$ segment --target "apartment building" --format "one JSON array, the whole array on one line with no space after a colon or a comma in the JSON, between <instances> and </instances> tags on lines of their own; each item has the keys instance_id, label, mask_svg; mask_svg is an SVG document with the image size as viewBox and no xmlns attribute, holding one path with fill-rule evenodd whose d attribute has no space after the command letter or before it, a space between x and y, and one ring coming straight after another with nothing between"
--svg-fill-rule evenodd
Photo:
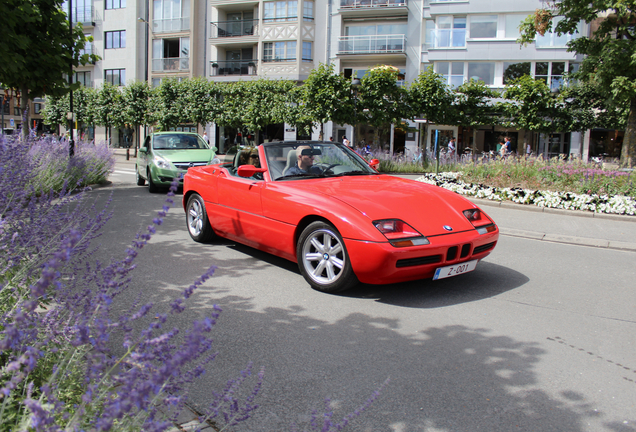
<instances>
[{"instance_id":1,"label":"apartment building","mask_svg":"<svg viewBox=\"0 0 636 432\"><path fill-rule=\"evenodd\" d=\"M263 78L303 81L319 63L330 63L347 77L360 78L370 69L379 65L389 65L399 69L400 85L408 84L429 66L444 76L450 86L456 87L472 78L481 80L494 89L501 89L511 79L527 73L557 89L565 73L575 71L582 59L565 49L571 35L546 34L524 48L517 44L520 22L542 5L542 1L516 2L509 0L147 0L73 0L74 21L83 23L87 35L93 36L95 42L86 48L101 56L102 60L76 69L75 79L86 85L98 86L105 81L122 85L129 81L146 79L155 87L168 76L180 79L201 76L218 83ZM424 118L391 129L378 143L373 143L374 129L368 125L325 125L326 136L339 140L345 135L395 151L413 152L419 146L431 146L436 134L442 146L454 135L459 148L474 147L481 151L492 148L501 136L509 135L520 152L524 133L487 124L474 130L453 126L428 124ZM550 156L561 153L587 153L590 147L590 132L532 135L530 141L533 151ZM222 152L242 138L237 131L213 125L206 125L208 135ZM310 137L301 136L292 125L272 125L263 135L264 139L318 138L317 128ZM118 144L127 131L116 131L112 143ZM582 23L579 34L589 34L589 28ZM184 130L197 130L197 125L181 125Z\"/></svg>"},{"instance_id":2,"label":"apartment building","mask_svg":"<svg viewBox=\"0 0 636 432\"><path fill-rule=\"evenodd\" d=\"M22 127L21 95L12 89L4 88L0 82L0 122L2 129L2 133L9 134L17 133ZM29 116L30 128L35 130L39 133L44 132L44 126L42 122L42 112L44 108L44 98L36 98L32 101L28 101L29 109Z\"/></svg>"}]
</instances>

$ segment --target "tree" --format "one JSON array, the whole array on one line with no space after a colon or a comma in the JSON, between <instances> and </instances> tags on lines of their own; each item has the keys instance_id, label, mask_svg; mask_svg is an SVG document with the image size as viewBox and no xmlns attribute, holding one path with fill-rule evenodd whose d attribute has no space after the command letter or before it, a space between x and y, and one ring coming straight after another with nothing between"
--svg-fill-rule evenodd
<instances>
[{"instance_id":1,"label":"tree","mask_svg":"<svg viewBox=\"0 0 636 432\"><path fill-rule=\"evenodd\" d=\"M381 131L387 133L391 124L400 124L403 118L407 118L410 114L405 102L407 93L405 89L397 84L398 70L391 66L379 66L369 70L362 79L358 94L359 102L356 109L356 118L352 119L354 124L365 122L373 126L375 130L374 142L379 143Z\"/></svg>"},{"instance_id":2,"label":"tree","mask_svg":"<svg viewBox=\"0 0 636 432\"><path fill-rule=\"evenodd\" d=\"M46 95L59 96L69 91L67 74L72 66L79 66L98 59L95 55L80 55L86 40L80 24L70 31L68 18L62 9L62 0L3 0L0 4L0 29L2 29L2 42L0 46L0 80L5 86L20 90L21 96L20 104L23 114L23 137L28 137L28 100Z\"/></svg>"},{"instance_id":3,"label":"tree","mask_svg":"<svg viewBox=\"0 0 636 432\"><path fill-rule=\"evenodd\" d=\"M149 101L151 94L151 90L147 81L136 81L130 83L123 88L122 99L124 111L123 118L124 123L133 125L135 132L135 152L139 147L139 126L150 124Z\"/></svg>"},{"instance_id":4,"label":"tree","mask_svg":"<svg viewBox=\"0 0 636 432\"><path fill-rule=\"evenodd\" d=\"M459 86L455 91L455 98L449 118L453 124L460 126L469 127L473 129L473 150L475 150L477 131L477 127L483 125L491 125L500 123L499 113L493 102L494 99L500 96L498 92L491 89L482 81L472 79Z\"/></svg>"},{"instance_id":5,"label":"tree","mask_svg":"<svg viewBox=\"0 0 636 432\"><path fill-rule=\"evenodd\" d=\"M563 127L563 123L558 121L564 114L558 110L556 97L545 82L532 78L527 74L511 81L504 90L503 97L508 101L498 104L498 109L504 116L502 123L506 126L525 130L523 149L530 140L529 135L532 132L547 132L560 130L559 126Z\"/></svg>"},{"instance_id":6,"label":"tree","mask_svg":"<svg viewBox=\"0 0 636 432\"><path fill-rule=\"evenodd\" d=\"M152 97L150 101L153 121L156 122L160 129L166 131L177 126L186 120L185 113L185 108L187 104L184 92L184 85L174 78L163 79L160 86L155 89L152 93Z\"/></svg>"},{"instance_id":7,"label":"tree","mask_svg":"<svg viewBox=\"0 0 636 432\"><path fill-rule=\"evenodd\" d=\"M353 92L351 86L351 81L342 75L335 72L333 64L328 65L320 64L317 68L313 69L303 84L299 104L303 107L303 111L309 120L320 124L320 137L324 140L324 124L330 121L340 124L345 124L352 121L354 114L354 109L352 99Z\"/></svg>"},{"instance_id":8,"label":"tree","mask_svg":"<svg viewBox=\"0 0 636 432\"><path fill-rule=\"evenodd\" d=\"M621 154L621 166L633 167L636 163L636 15L633 2L619 2L612 0L601 0L591 3L586 0L561 0L549 2L547 8L539 9L522 23L520 43L527 44L533 41L538 33L542 36L546 32L553 31L560 34L576 34L581 21L590 24L599 24L590 36L579 36L568 43L568 50L585 56L580 68L575 77L581 81L594 83L611 105L629 107L629 112Z\"/></svg>"},{"instance_id":9,"label":"tree","mask_svg":"<svg viewBox=\"0 0 636 432\"><path fill-rule=\"evenodd\" d=\"M95 112L95 123L106 127L106 140L110 145L109 132L111 127L124 124L122 112L123 111L122 102L122 95L119 88L109 83L105 83L97 92Z\"/></svg>"},{"instance_id":10,"label":"tree","mask_svg":"<svg viewBox=\"0 0 636 432\"><path fill-rule=\"evenodd\" d=\"M185 104L184 109L184 117L191 122L204 125L209 122L213 122L220 110L220 90L217 84L200 77L189 79L181 82L182 88L182 92Z\"/></svg>"},{"instance_id":11,"label":"tree","mask_svg":"<svg viewBox=\"0 0 636 432\"><path fill-rule=\"evenodd\" d=\"M69 111L69 98L64 96L46 96L43 114L43 122L48 125L54 125L56 128L58 134L59 132L59 126L67 122L66 116Z\"/></svg>"}]
</instances>

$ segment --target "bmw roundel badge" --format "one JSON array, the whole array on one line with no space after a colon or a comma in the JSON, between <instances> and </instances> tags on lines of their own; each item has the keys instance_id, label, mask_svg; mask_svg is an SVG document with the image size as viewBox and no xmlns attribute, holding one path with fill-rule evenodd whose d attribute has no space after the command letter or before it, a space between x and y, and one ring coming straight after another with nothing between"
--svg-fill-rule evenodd
<instances>
[{"instance_id":1,"label":"bmw roundel badge","mask_svg":"<svg viewBox=\"0 0 636 432\"><path fill-rule=\"evenodd\" d=\"M454 229L451 226L445 225L444 224L443 228L448 231L452 231Z\"/></svg>"}]
</instances>

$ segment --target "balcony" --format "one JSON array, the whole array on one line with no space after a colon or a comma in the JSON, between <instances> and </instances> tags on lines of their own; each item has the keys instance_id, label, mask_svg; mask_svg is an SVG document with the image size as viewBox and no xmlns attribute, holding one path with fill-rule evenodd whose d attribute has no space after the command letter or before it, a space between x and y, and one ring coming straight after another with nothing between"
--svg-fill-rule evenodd
<instances>
[{"instance_id":1,"label":"balcony","mask_svg":"<svg viewBox=\"0 0 636 432\"><path fill-rule=\"evenodd\" d=\"M405 54L405 46L406 40L405 35L387 35L365 36L341 36L339 39L339 48L338 55L378 54Z\"/></svg>"},{"instance_id":2,"label":"balcony","mask_svg":"<svg viewBox=\"0 0 636 432\"><path fill-rule=\"evenodd\" d=\"M211 25L210 32L211 38L225 38L258 35L258 20L234 20L232 21L226 21L212 22Z\"/></svg>"},{"instance_id":3,"label":"balcony","mask_svg":"<svg viewBox=\"0 0 636 432\"><path fill-rule=\"evenodd\" d=\"M257 60L245 60L241 61L210 61L210 76L227 76L231 75L238 76L253 76L257 75Z\"/></svg>"},{"instance_id":4,"label":"balcony","mask_svg":"<svg viewBox=\"0 0 636 432\"><path fill-rule=\"evenodd\" d=\"M152 31L154 34L161 33L170 33L188 31L190 28L190 17L180 17L182 18L164 19L159 19L153 20L153 26Z\"/></svg>"},{"instance_id":5,"label":"balcony","mask_svg":"<svg viewBox=\"0 0 636 432\"><path fill-rule=\"evenodd\" d=\"M152 59L152 72L181 72L189 70L189 57L178 57L174 58L170 58Z\"/></svg>"},{"instance_id":6,"label":"balcony","mask_svg":"<svg viewBox=\"0 0 636 432\"><path fill-rule=\"evenodd\" d=\"M72 19L74 24L78 23L82 23L84 25L88 25L95 26L94 19L94 14L93 8L89 6L90 7L74 7L72 11ZM65 11L69 10L66 7Z\"/></svg>"},{"instance_id":7,"label":"balcony","mask_svg":"<svg viewBox=\"0 0 636 432\"><path fill-rule=\"evenodd\" d=\"M427 49L436 48L466 48L466 29L438 29L430 32L427 39L426 43Z\"/></svg>"},{"instance_id":8,"label":"balcony","mask_svg":"<svg viewBox=\"0 0 636 432\"><path fill-rule=\"evenodd\" d=\"M359 8L382 7L407 7L407 0L341 0L340 3L341 8Z\"/></svg>"}]
</instances>

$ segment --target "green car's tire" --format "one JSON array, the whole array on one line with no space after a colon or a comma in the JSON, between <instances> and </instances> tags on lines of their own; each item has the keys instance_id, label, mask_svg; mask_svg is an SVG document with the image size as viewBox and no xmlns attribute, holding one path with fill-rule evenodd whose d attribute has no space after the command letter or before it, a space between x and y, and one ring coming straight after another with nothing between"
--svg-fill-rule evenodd
<instances>
[{"instance_id":1,"label":"green car's tire","mask_svg":"<svg viewBox=\"0 0 636 432\"><path fill-rule=\"evenodd\" d=\"M145 180L144 178L140 176L139 171L137 166L135 166L136 174L136 184L139 186L144 186L145 184Z\"/></svg>"}]
</instances>

